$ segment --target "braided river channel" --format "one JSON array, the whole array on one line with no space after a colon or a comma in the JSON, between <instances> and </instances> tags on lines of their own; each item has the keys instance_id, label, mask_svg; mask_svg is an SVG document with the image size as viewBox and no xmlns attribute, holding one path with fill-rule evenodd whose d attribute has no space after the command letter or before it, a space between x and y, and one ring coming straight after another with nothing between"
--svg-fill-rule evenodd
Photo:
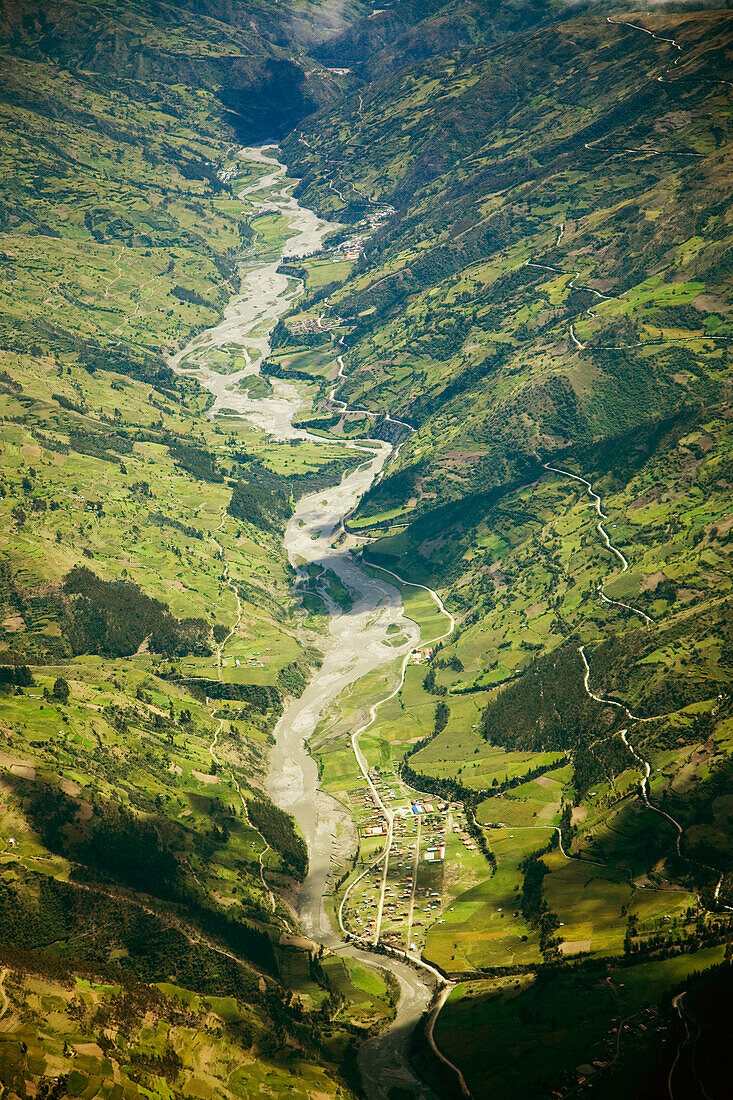
<instances>
[{"instance_id":1,"label":"braided river channel","mask_svg":"<svg viewBox=\"0 0 733 1100\"><path fill-rule=\"evenodd\" d=\"M364 451L364 462L343 477L339 485L301 497L284 533L287 553L300 578L310 563L332 570L353 594L353 606L347 614L324 592L330 615L328 640L322 666L316 671L302 696L289 705L276 727L267 783L272 802L295 817L309 848L309 870L299 896L298 916L305 935L328 949L391 972L400 984L401 996L393 1024L363 1045L360 1054L361 1077L370 1100L385 1098L393 1087L428 1100L436 1096L411 1067L407 1054L413 1031L433 999L435 984L432 975L397 958L371 952L345 940L327 914L324 901L338 826L344 819L344 807L319 789L318 769L308 750L308 741L329 705L352 683L381 666L395 665L420 640L417 625L405 617L399 589L366 573L349 549L335 545L345 519L383 468L394 448L391 443L371 439L366 446L350 443ZM290 231L280 258L266 262L249 261L242 264L240 292L228 304L222 322L198 335L169 361L174 368L193 377L215 397L208 416L226 413L262 430L275 442L301 438L318 439L292 424L304 404L294 384L272 378L272 395L258 399L241 389L242 379L259 373L260 363L270 352L270 332L303 290L299 282L277 271L281 262L314 253L335 226L299 204L292 194L294 186L269 147L241 149L239 157L265 168L258 180L238 192L260 211L277 211L285 217ZM244 357L245 368L229 375L213 368L227 347ZM389 643L398 635L388 630L394 623L405 640L400 647Z\"/></svg>"}]
</instances>

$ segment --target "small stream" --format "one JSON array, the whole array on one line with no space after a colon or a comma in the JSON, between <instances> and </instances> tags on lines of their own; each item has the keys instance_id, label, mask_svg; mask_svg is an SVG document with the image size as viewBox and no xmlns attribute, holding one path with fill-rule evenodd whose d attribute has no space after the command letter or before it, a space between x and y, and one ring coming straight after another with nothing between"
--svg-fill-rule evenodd
<instances>
[{"instance_id":1,"label":"small stream","mask_svg":"<svg viewBox=\"0 0 733 1100\"><path fill-rule=\"evenodd\" d=\"M363 571L347 548L333 546L345 518L383 468L393 448L389 442L375 441L365 453L365 462L345 476L339 485L302 497L285 531L285 546L292 564L303 574L304 565L313 563L332 570L354 594L353 608L346 614L328 597L330 639L321 668L314 675L303 695L289 706L276 727L267 786L274 803L294 816L309 846L309 871L300 893L299 916L304 934L332 950L370 965L381 965L398 979L402 994L395 1021L387 1030L362 1046L359 1065L369 1100L380 1100L398 1086L425 1100L434 1100L434 1093L415 1075L406 1055L412 1031L433 998L428 977L396 959L371 954L341 940L325 912L324 899L336 833L345 816L345 808L319 789L317 765L306 749L308 741L328 707L344 689L364 675L399 658L419 641L419 628L405 617L399 590ZM272 378L273 396L257 399L238 389L244 377L258 373L261 360L269 354L269 337L275 325L301 292L300 283L276 272L281 259L267 263L252 262L243 266L241 291L230 303L220 324L200 334L169 362L177 370L191 374L216 398L208 414L212 418L226 409L280 441L296 438L317 439L292 424L303 403L294 385ZM285 168L259 148L242 149L240 157L272 169L239 193L262 210L278 210L286 216L292 231L281 258L298 258L320 249L324 238L335 226L302 207L292 195L293 184L285 182ZM228 375L213 369L212 363L228 350L245 358L243 370ZM395 624L406 641L399 647L389 644L388 628Z\"/></svg>"}]
</instances>

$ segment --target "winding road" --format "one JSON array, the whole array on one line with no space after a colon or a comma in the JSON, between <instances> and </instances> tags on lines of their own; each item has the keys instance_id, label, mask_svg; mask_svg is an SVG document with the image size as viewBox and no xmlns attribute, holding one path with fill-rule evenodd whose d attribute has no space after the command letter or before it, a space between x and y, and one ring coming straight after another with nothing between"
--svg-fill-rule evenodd
<instances>
[{"instance_id":1,"label":"winding road","mask_svg":"<svg viewBox=\"0 0 733 1100\"><path fill-rule=\"evenodd\" d=\"M548 463L544 463L543 468L583 484L592 500L599 519L596 528L600 534L606 548L617 558L621 565L620 576L629 570L629 563L625 556L612 542L606 530L603 525L604 521L608 521L608 516L603 512L601 497L594 490L591 482L581 476L561 468L552 466ZM621 607L639 616L647 626L653 622L652 618L642 610L622 601L614 600L605 595L603 580L597 586L598 594L603 602L607 604Z\"/></svg>"},{"instance_id":2,"label":"winding road","mask_svg":"<svg viewBox=\"0 0 733 1100\"><path fill-rule=\"evenodd\" d=\"M672 1001L672 1005L685 1028L685 1038L679 1045L673 1062L668 1075L667 1086L670 1100L675 1100L675 1095L673 1087L673 1078L684 1047L689 1040L689 1028L682 1007L682 1002L685 995L684 991L675 996Z\"/></svg>"},{"instance_id":3,"label":"winding road","mask_svg":"<svg viewBox=\"0 0 733 1100\"><path fill-rule=\"evenodd\" d=\"M629 563L622 551L614 545L602 522L609 520L602 508L602 498L594 490L591 482L581 476L544 462L544 468L583 484L592 500L599 520L596 526L608 551L616 556L621 565L620 575L629 570ZM683 832L682 826L670 815L653 804L649 797L649 781L651 773L651 765L631 742L628 736L628 729L623 729L619 734L623 742L643 771L640 787L642 797L648 809L667 819L676 829L676 854L681 855L680 845ZM590 687L591 668L585 650L585 645L580 645L578 651L584 666L584 689L589 697L600 704L610 706L622 710L631 721L638 723L656 722L667 715L644 717L634 714L626 704L615 699L597 694ZM603 581L599 581L597 590L602 600L607 604L619 606L641 617L646 626L653 622L652 618L640 609L626 603L608 598L603 591Z\"/></svg>"},{"instance_id":4,"label":"winding road","mask_svg":"<svg viewBox=\"0 0 733 1100\"><path fill-rule=\"evenodd\" d=\"M677 855L684 859L681 848L684 831L682 825L671 815L654 804L650 797L650 781L652 766L630 739L629 728L619 731L620 738L642 770L642 775L639 786L643 801L649 810L666 819L675 828L675 847ZM602 522L609 519L603 511L601 497L593 488L591 482L581 476L545 463L544 468L582 483L593 500L599 519L597 527L605 546L621 563L621 574L629 569L628 561L620 549L613 544ZM670 715L641 716L634 714L625 702L595 693L590 686L591 669L583 643L578 649L584 668L583 684L586 694L597 703L621 710L631 722L642 724L660 721ZM644 612L632 605L609 599L603 591L603 580L598 584L598 592L604 602L622 607L640 616L647 626L654 621ZM714 901L719 904L719 896L724 876L720 869L698 861L696 866L703 867L718 876L713 896ZM722 907L731 910L728 905Z\"/></svg>"}]
</instances>

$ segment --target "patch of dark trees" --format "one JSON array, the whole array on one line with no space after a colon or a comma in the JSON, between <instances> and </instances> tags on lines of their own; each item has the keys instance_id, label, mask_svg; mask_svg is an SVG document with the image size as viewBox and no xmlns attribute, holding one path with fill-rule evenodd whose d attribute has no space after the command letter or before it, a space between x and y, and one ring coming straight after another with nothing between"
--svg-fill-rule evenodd
<instances>
[{"instance_id":1,"label":"patch of dark trees","mask_svg":"<svg viewBox=\"0 0 733 1100\"><path fill-rule=\"evenodd\" d=\"M194 696L202 700L206 698L214 700L231 700L245 702L254 709L264 714L271 711L279 716L283 710L282 695L277 687L257 684L228 683L211 680L201 677L184 677L174 671L160 673L163 679L183 683Z\"/></svg>"},{"instance_id":2,"label":"patch of dark trees","mask_svg":"<svg viewBox=\"0 0 733 1100\"><path fill-rule=\"evenodd\" d=\"M278 671L278 683L287 694L297 697L301 695L307 683L307 672L296 662L292 662Z\"/></svg>"},{"instance_id":3,"label":"patch of dark trees","mask_svg":"<svg viewBox=\"0 0 733 1100\"><path fill-rule=\"evenodd\" d=\"M227 510L229 514L266 532L277 532L283 529L292 511L289 499L282 490L268 488L240 478L235 484Z\"/></svg>"},{"instance_id":4,"label":"patch of dark trees","mask_svg":"<svg viewBox=\"0 0 733 1100\"><path fill-rule=\"evenodd\" d=\"M73 401L64 395L57 393L52 393L52 399L63 408L69 411L73 411L83 415L88 411L81 405Z\"/></svg>"},{"instance_id":5,"label":"patch of dark trees","mask_svg":"<svg viewBox=\"0 0 733 1100\"><path fill-rule=\"evenodd\" d=\"M587 444L573 444L572 454L580 469L592 480L600 476L609 478L612 491L621 491L639 470L643 468L654 455L666 455L677 447L680 439L689 433L694 426L710 415L710 409L695 403L686 403L671 415L661 418L656 417L641 425ZM567 459L567 451L562 451L550 456L547 460L552 464L563 465L563 458ZM686 348L683 354L685 369L689 369L690 357ZM681 349L671 349L677 352Z\"/></svg>"},{"instance_id":6,"label":"patch of dark trees","mask_svg":"<svg viewBox=\"0 0 733 1100\"><path fill-rule=\"evenodd\" d=\"M128 581L103 581L85 566L73 568L63 582L63 610L61 628L70 645L74 656L86 653L95 653L111 657L121 657L133 655L147 638L150 650L170 658L190 655L206 655L210 653L209 626L204 620L192 618L178 620L165 604L144 594L135 583Z\"/></svg>"},{"instance_id":7,"label":"patch of dark trees","mask_svg":"<svg viewBox=\"0 0 733 1100\"><path fill-rule=\"evenodd\" d=\"M282 379L295 379L310 382L314 382L314 375L307 372L295 368L285 367L270 360L264 360L261 365L260 370L261 374L265 376L274 377Z\"/></svg>"},{"instance_id":8,"label":"patch of dark trees","mask_svg":"<svg viewBox=\"0 0 733 1100\"><path fill-rule=\"evenodd\" d=\"M33 677L29 668L24 665L0 665L0 691L6 691L13 687L24 687L33 685Z\"/></svg>"},{"instance_id":9,"label":"patch of dark trees","mask_svg":"<svg viewBox=\"0 0 733 1100\"><path fill-rule=\"evenodd\" d=\"M491 743L515 751L544 752L548 751L569 752L573 760L575 785L580 797L595 781L612 773L619 774L628 764L628 753L620 739L614 736L621 712L601 705L588 697L584 688L584 670L577 646L567 645L551 653L534 659L522 676L505 687L486 707L482 716L482 734ZM591 662L596 683L596 649Z\"/></svg>"},{"instance_id":10,"label":"patch of dark trees","mask_svg":"<svg viewBox=\"0 0 733 1100\"><path fill-rule=\"evenodd\" d=\"M223 482L223 475L217 470L215 457L209 452L203 448L177 438L172 438L167 441L169 453L178 466L199 480L217 483Z\"/></svg>"},{"instance_id":11,"label":"patch of dark trees","mask_svg":"<svg viewBox=\"0 0 733 1100\"><path fill-rule=\"evenodd\" d=\"M113 371L149 384L157 388L169 391L175 388L176 374L167 366L162 358L148 353L139 353L139 358L135 358L127 351L119 347L101 346L88 341L82 343L75 337L79 362L91 373L97 370Z\"/></svg>"},{"instance_id":12,"label":"patch of dark trees","mask_svg":"<svg viewBox=\"0 0 733 1100\"><path fill-rule=\"evenodd\" d=\"M308 866L308 854L305 842L296 831L292 817L271 803L259 798L247 798L247 812L251 822L273 849L279 853L286 871L301 882L306 877Z\"/></svg>"},{"instance_id":13,"label":"patch of dark trees","mask_svg":"<svg viewBox=\"0 0 733 1100\"><path fill-rule=\"evenodd\" d=\"M284 262L278 266L277 271L279 274L283 274L289 277L305 281L307 277L308 271L303 265Z\"/></svg>"},{"instance_id":14,"label":"patch of dark trees","mask_svg":"<svg viewBox=\"0 0 733 1100\"><path fill-rule=\"evenodd\" d=\"M719 900L728 904L733 900L733 849L729 841L728 821L725 806L733 781L733 761L729 756L713 763L707 776L698 779L683 796L671 789L666 790L658 806L678 819L683 829L683 853L687 860L708 869L708 892L714 888L717 871L724 873ZM718 714L718 718L733 715L733 699L729 696L723 711Z\"/></svg>"},{"instance_id":15,"label":"patch of dark trees","mask_svg":"<svg viewBox=\"0 0 733 1100\"><path fill-rule=\"evenodd\" d=\"M110 427L98 427L87 422L83 428L73 421L59 423L59 429L68 435L68 443L47 435L35 425L30 425L30 429L34 437L43 448L53 453L67 454L71 451L124 467L121 456L132 453L134 440L125 431ZM68 402L63 407L67 410L72 403Z\"/></svg>"},{"instance_id":16,"label":"patch of dark trees","mask_svg":"<svg viewBox=\"0 0 733 1100\"><path fill-rule=\"evenodd\" d=\"M243 909L219 907L187 872L187 863L194 839L181 827L162 816L139 816L120 804L100 799L93 803L91 817L80 819L80 803L49 784L34 785L23 800L24 814L47 849L74 862L74 880L89 887L81 893L88 897L104 889L104 883L113 883L163 901L182 905L196 925L212 937L226 944L236 954L271 974L277 974L278 968L269 936L246 919ZM211 848L218 840L196 835L196 847ZM22 941L28 946L33 938Z\"/></svg>"},{"instance_id":17,"label":"patch of dark trees","mask_svg":"<svg viewBox=\"0 0 733 1100\"><path fill-rule=\"evenodd\" d=\"M190 539L203 540L204 536L203 532L199 529L186 524L172 517L168 517L157 511L148 513L148 522L156 526L163 528L167 527L178 531Z\"/></svg>"},{"instance_id":18,"label":"patch of dark trees","mask_svg":"<svg viewBox=\"0 0 733 1100\"><path fill-rule=\"evenodd\" d=\"M181 301L189 304L198 305L209 308L213 308L211 302L195 290L184 287L178 283L172 287L171 294Z\"/></svg>"},{"instance_id":19,"label":"patch of dark trees","mask_svg":"<svg viewBox=\"0 0 733 1100\"><path fill-rule=\"evenodd\" d=\"M547 848L528 856L520 865L523 876L521 891L521 908L522 916L530 927L539 930L539 948L546 961L558 955L558 944L554 934L560 926L559 918L549 907L543 895L543 880L549 869L540 856L557 845L557 835L553 833L553 838Z\"/></svg>"},{"instance_id":20,"label":"patch of dark trees","mask_svg":"<svg viewBox=\"0 0 733 1100\"><path fill-rule=\"evenodd\" d=\"M0 386L3 392L14 394L22 393L23 389L22 385L11 377L5 369L0 370Z\"/></svg>"},{"instance_id":21,"label":"patch of dark trees","mask_svg":"<svg viewBox=\"0 0 733 1100\"><path fill-rule=\"evenodd\" d=\"M364 494L360 507L360 513L366 515L388 510L402 505L416 493L416 481L424 471L420 463L416 463L388 475L378 481Z\"/></svg>"}]
</instances>

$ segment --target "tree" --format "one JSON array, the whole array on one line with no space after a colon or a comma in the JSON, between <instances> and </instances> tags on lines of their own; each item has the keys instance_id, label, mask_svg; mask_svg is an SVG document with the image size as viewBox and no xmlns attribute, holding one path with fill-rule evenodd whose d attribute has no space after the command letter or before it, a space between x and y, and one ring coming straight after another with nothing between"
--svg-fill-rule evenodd
<instances>
[{"instance_id":1,"label":"tree","mask_svg":"<svg viewBox=\"0 0 733 1100\"><path fill-rule=\"evenodd\" d=\"M53 698L64 704L67 704L70 696L70 688L66 678L60 677L56 679L53 688Z\"/></svg>"},{"instance_id":2,"label":"tree","mask_svg":"<svg viewBox=\"0 0 733 1100\"><path fill-rule=\"evenodd\" d=\"M450 712L446 703L441 701L437 705L435 709L434 728L435 735L439 734L446 726L449 718Z\"/></svg>"}]
</instances>

